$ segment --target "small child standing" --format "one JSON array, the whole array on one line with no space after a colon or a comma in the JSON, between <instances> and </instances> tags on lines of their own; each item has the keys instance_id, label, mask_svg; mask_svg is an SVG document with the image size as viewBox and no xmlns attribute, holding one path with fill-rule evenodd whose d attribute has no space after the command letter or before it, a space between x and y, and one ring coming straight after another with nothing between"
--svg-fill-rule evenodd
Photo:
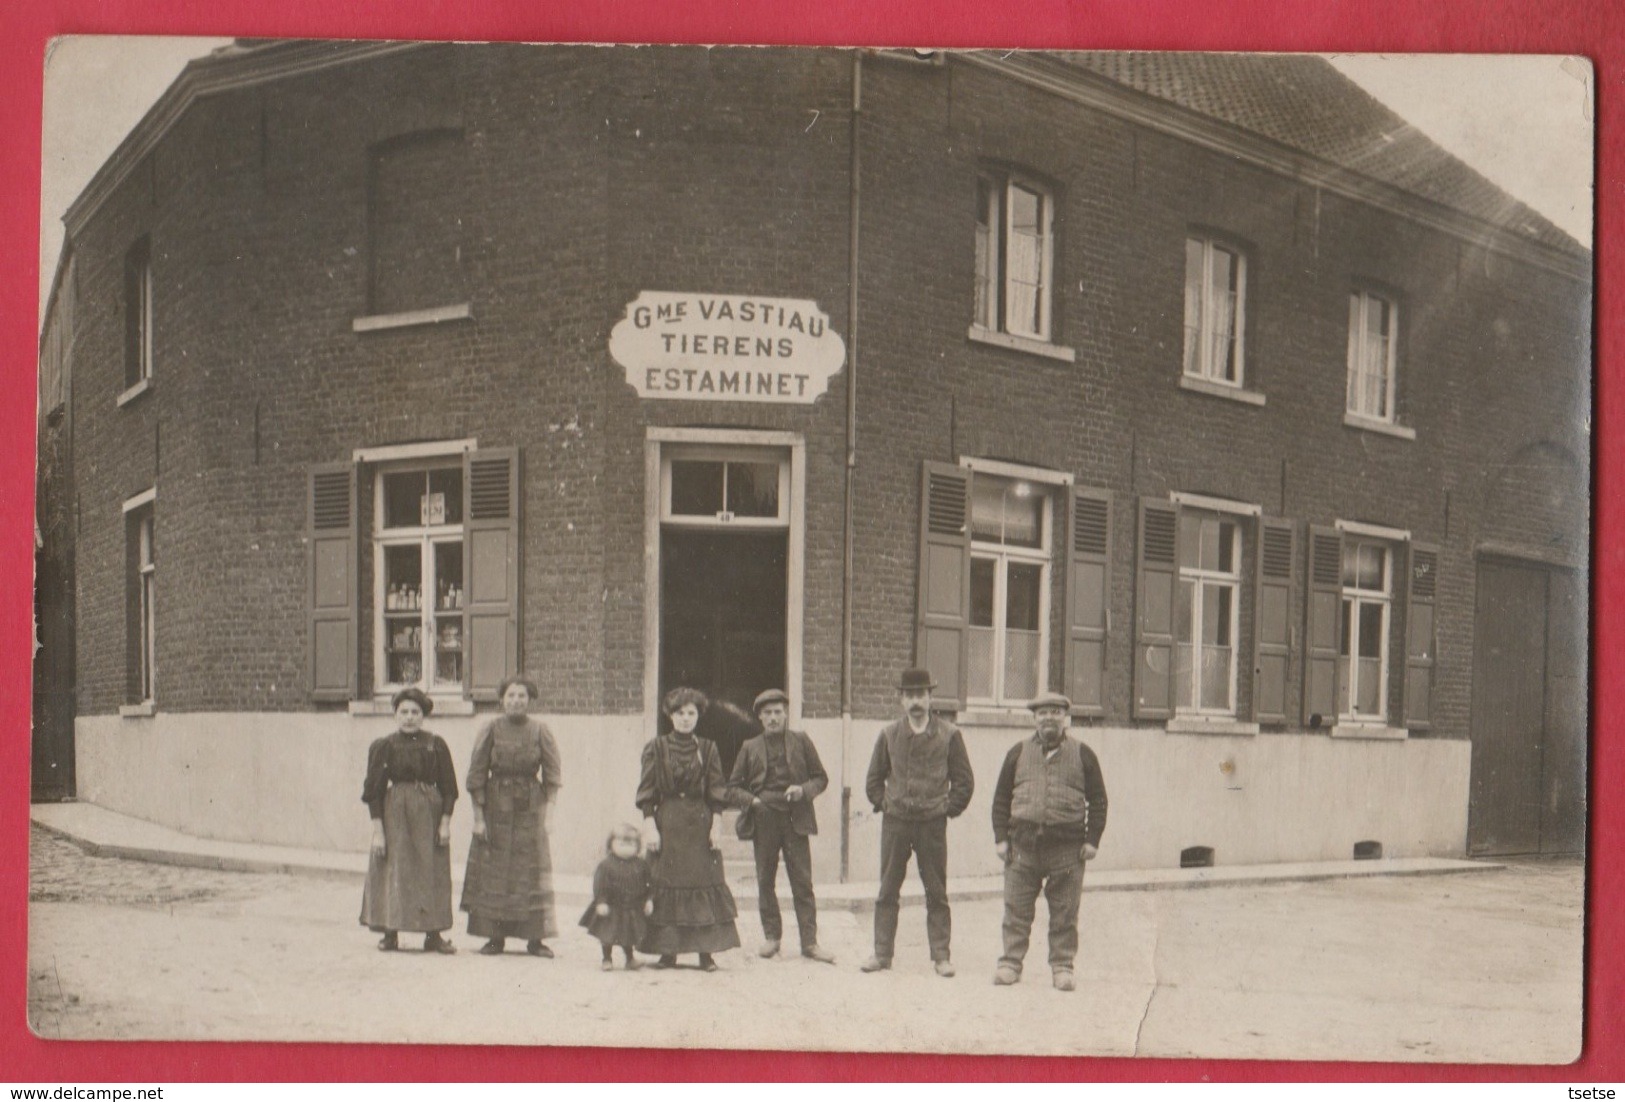
<instances>
[{"instance_id":1,"label":"small child standing","mask_svg":"<svg viewBox=\"0 0 1625 1102\"><path fill-rule=\"evenodd\" d=\"M612 830L607 841L607 854L594 871L593 900L579 922L602 944L602 971L613 970L612 951L616 945L623 949L628 971L640 968L634 956L634 947L645 935L647 915L652 911L650 875L647 863L641 857L642 842L639 830L631 824L621 823Z\"/></svg>"}]
</instances>

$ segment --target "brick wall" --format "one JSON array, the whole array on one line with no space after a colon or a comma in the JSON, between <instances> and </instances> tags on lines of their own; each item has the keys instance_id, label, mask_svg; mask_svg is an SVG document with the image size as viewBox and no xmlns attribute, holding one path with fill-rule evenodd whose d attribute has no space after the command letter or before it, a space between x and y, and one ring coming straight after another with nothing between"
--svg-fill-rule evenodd
<instances>
[{"instance_id":1,"label":"brick wall","mask_svg":"<svg viewBox=\"0 0 1625 1102\"><path fill-rule=\"evenodd\" d=\"M177 710L306 710L305 472L366 446L460 436L523 449L522 650L549 713L628 713L641 708L644 658L644 436L650 425L797 431L807 439L805 713L839 714L845 373L811 407L640 401L606 351L610 328L641 289L811 297L846 334L851 57L837 53L439 46L201 98L78 235L75 409L79 490L79 707L85 713L112 711L124 696L123 499L157 482L160 706ZM1303 525L1350 518L1396 527L1442 546L1435 733L1465 735L1471 679L1473 548L1483 538L1527 542L1584 519L1587 288L1371 208L972 68L866 61L864 73L854 673L858 714L878 718L894 709L893 677L913 656L920 461L982 456L1055 468L1115 494L1106 722L1129 720L1136 499L1177 490L1234 497L1299 523L1299 602ZM467 165L461 260L471 319L357 335L350 323L368 311L367 162L372 144L419 128L461 128ZM1056 187L1055 341L1076 350L1075 364L970 341L976 170L991 163L1023 170ZM1196 225L1244 243L1248 259L1247 387L1266 396L1263 408L1180 389L1185 234ZM1415 442L1343 426L1348 293L1365 284L1392 289L1402 306L1398 411ZM150 233L157 294L155 387L121 409L123 250ZM1297 716L1302 664L1293 661L1287 711ZM1051 680L1059 680L1061 627L1052 622ZM360 575L369 593L372 563L364 540ZM370 617L362 615L361 653L371 655Z\"/></svg>"}]
</instances>

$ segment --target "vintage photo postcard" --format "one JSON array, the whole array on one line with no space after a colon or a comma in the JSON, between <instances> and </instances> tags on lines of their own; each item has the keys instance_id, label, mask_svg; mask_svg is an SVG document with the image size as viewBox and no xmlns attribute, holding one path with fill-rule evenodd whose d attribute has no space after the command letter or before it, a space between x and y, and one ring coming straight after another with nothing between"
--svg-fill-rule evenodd
<instances>
[{"instance_id":1,"label":"vintage photo postcard","mask_svg":"<svg viewBox=\"0 0 1625 1102\"><path fill-rule=\"evenodd\" d=\"M1591 352L1591 67L1574 58L489 45L427 42L63 38L46 80L29 1020L43 1038L327 1041L1544 1064L1575 1060L1582 1042Z\"/></svg>"}]
</instances>

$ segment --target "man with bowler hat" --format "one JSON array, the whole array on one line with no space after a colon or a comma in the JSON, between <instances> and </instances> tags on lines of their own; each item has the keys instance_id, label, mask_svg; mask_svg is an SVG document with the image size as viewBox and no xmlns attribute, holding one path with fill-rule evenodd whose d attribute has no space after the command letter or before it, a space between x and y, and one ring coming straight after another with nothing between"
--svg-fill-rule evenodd
<instances>
[{"instance_id":1,"label":"man with bowler hat","mask_svg":"<svg viewBox=\"0 0 1625 1102\"><path fill-rule=\"evenodd\" d=\"M768 689L757 696L753 706L764 732L744 744L736 758L729 785L731 802L743 809L736 824L739 838L753 841L759 897L759 912L765 940L758 951L764 959L778 955L782 934L782 919L776 892L776 880L781 853L791 885L802 957L834 964L834 955L819 946L809 838L818 830L812 801L828 787L828 778L812 741L805 733L788 729L788 696L781 689Z\"/></svg>"},{"instance_id":2,"label":"man with bowler hat","mask_svg":"<svg viewBox=\"0 0 1625 1102\"><path fill-rule=\"evenodd\" d=\"M1075 990L1074 963L1079 943L1078 920L1085 861L1095 858L1106 822L1107 794L1096 754L1066 733L1072 704L1063 694L1045 693L1030 702L1037 728L1034 735L1014 745L1005 758L994 792L992 814L996 853L1005 864L1003 935L1003 953L995 970L994 983L1001 986L1019 983L1040 889L1045 893L1049 918L1049 960L1055 988L1065 992Z\"/></svg>"},{"instance_id":3,"label":"man with bowler hat","mask_svg":"<svg viewBox=\"0 0 1625 1102\"><path fill-rule=\"evenodd\" d=\"M880 731L867 775L866 796L877 812L882 812L880 888L875 911L874 955L859 967L866 973L890 969L894 952L900 893L911 854L916 858L926 900L928 941L936 973L946 978L956 974L950 959L951 916L946 885L946 821L963 813L970 801L975 782L962 734L954 725L931 713L931 692L937 686L928 669L913 668L903 672L898 687L905 716Z\"/></svg>"}]
</instances>

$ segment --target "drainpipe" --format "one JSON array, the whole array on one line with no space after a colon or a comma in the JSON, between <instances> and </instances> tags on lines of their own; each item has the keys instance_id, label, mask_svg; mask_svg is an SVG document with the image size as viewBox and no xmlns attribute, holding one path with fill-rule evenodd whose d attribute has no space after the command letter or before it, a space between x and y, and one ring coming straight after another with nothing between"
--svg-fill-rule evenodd
<instances>
[{"instance_id":1,"label":"drainpipe","mask_svg":"<svg viewBox=\"0 0 1625 1102\"><path fill-rule=\"evenodd\" d=\"M853 49L852 62L849 169L849 287L848 291L846 444L843 537L842 700L841 704L843 785L841 795L840 881L849 881L852 796L851 778L853 691L853 634L856 438L858 346L858 292L860 180L860 141L862 50Z\"/></svg>"}]
</instances>

